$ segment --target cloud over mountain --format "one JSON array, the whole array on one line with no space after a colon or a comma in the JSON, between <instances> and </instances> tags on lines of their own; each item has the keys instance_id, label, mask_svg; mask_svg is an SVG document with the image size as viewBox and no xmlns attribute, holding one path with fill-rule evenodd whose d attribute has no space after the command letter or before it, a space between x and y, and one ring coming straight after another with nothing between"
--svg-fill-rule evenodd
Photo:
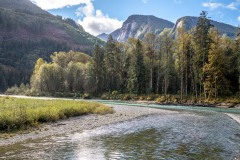
<instances>
[{"instance_id":1,"label":"cloud over mountain","mask_svg":"<svg viewBox=\"0 0 240 160\"><path fill-rule=\"evenodd\" d=\"M47 10L54 9L62 8L67 6L71 6L78 5L80 6L75 13L79 18L78 22L83 26L86 31L94 35L97 35L101 33L109 33L113 31L122 26L123 21L119 21L118 19L111 18L100 10L95 10L95 8L92 2L92 0L53 0L49 1L37 0L32 0L34 3L43 9Z\"/></svg>"}]
</instances>

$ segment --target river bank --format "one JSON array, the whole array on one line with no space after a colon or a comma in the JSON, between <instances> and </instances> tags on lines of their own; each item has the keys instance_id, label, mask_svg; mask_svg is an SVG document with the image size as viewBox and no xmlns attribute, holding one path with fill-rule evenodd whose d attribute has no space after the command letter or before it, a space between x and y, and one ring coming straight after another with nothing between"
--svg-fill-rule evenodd
<instances>
[{"instance_id":1,"label":"river bank","mask_svg":"<svg viewBox=\"0 0 240 160\"><path fill-rule=\"evenodd\" d=\"M114 114L100 115L86 115L59 121L55 123L48 123L43 125L38 128L38 130L29 131L25 133L13 135L12 137L6 139L4 138L0 138L0 146L10 145L13 144L28 140L40 139L46 137L56 135L66 134L78 131L79 132L86 130L89 130L98 127L111 124L117 123L134 119L142 116L146 116L156 114L175 114L179 113L175 111L171 111L149 108L147 108L131 106L131 107L127 106L111 105L112 106L114 110Z\"/></svg>"}]
</instances>

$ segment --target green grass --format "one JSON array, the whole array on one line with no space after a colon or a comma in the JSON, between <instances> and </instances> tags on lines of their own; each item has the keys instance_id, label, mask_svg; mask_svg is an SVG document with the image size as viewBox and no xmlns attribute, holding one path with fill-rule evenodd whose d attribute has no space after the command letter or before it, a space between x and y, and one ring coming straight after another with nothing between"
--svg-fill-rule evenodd
<instances>
[{"instance_id":1,"label":"green grass","mask_svg":"<svg viewBox=\"0 0 240 160\"><path fill-rule=\"evenodd\" d=\"M70 117L74 117L87 114L102 114L113 113L112 107L111 108L99 103L93 103L80 101L68 100L44 100L28 99L14 98L4 97L0 97L0 132L12 131L22 129L26 129L31 127L35 127L42 123L47 122L54 122L61 119L65 119Z\"/></svg>"}]
</instances>

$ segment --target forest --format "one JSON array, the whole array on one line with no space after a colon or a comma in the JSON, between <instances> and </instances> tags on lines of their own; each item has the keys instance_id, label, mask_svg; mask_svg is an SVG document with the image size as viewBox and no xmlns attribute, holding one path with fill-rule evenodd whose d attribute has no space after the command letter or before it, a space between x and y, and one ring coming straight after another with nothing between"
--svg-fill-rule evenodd
<instances>
[{"instance_id":1,"label":"forest","mask_svg":"<svg viewBox=\"0 0 240 160\"><path fill-rule=\"evenodd\" d=\"M48 63L41 58L37 60L30 83L32 93L49 93L53 95L57 93L85 93L100 96L104 93L113 93L144 95L145 94L178 95L179 99L183 99L189 97L193 97L203 99L215 99L219 97L239 96L240 68L240 33L236 33L236 39L231 39L225 36L220 36L217 29L212 25L207 17L207 13L203 11L200 15L197 26L193 29L187 32L182 28L178 28L177 38L173 39L168 30L157 37L152 32L145 35L144 40L130 38L127 43L122 43L115 41L110 35L105 46L96 45L94 52L92 57L80 52L55 52L51 57L51 62Z\"/></svg>"}]
</instances>

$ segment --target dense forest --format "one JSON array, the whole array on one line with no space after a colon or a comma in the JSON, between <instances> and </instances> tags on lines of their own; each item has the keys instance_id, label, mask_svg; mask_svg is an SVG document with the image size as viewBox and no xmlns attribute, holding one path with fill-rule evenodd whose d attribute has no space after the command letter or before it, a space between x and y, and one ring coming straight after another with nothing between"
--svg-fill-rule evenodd
<instances>
[{"instance_id":1,"label":"dense forest","mask_svg":"<svg viewBox=\"0 0 240 160\"><path fill-rule=\"evenodd\" d=\"M220 36L217 29L212 25L207 17L207 13L203 11L200 15L198 23L196 27L187 33L183 28L178 28L178 35L175 41L168 32L164 32L158 37L151 33L147 34L143 41L136 39L130 38L127 43L119 43L109 36L106 46L102 47L96 44L93 57L88 56L82 53L71 51L67 53L63 52L55 52L51 57L51 62L47 63L41 58L36 62L33 74L31 80L31 91L37 93L49 93L54 94L58 92L63 93L89 93L97 95L107 92L142 94L160 94L164 95L173 94L178 95L182 99L190 96L205 99L237 95L239 92L240 66L240 33L237 33L236 39L233 40L225 36Z\"/></svg>"}]
</instances>

